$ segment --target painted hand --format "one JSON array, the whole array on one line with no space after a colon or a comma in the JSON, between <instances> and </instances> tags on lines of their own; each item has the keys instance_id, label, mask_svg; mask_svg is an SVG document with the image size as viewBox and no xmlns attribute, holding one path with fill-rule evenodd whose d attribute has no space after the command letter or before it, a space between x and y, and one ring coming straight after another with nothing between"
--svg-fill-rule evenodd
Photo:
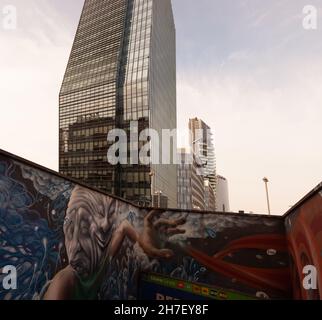
<instances>
[{"instance_id":1,"label":"painted hand","mask_svg":"<svg viewBox=\"0 0 322 320\"><path fill-rule=\"evenodd\" d=\"M182 218L174 220L161 218L163 212L159 210L153 210L148 213L144 220L144 228L142 233L139 237L138 242L142 248L149 257L158 258L164 258L169 259L174 256L174 252L170 249L162 248L162 245L172 236L179 234L184 234L186 231L177 227L186 223L186 219Z\"/></svg>"}]
</instances>

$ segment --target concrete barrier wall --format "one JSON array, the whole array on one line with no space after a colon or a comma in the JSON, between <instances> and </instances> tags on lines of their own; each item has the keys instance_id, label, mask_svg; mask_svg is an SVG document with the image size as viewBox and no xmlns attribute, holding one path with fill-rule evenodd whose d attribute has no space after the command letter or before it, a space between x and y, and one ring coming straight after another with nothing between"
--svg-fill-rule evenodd
<instances>
[{"instance_id":1,"label":"concrete barrier wall","mask_svg":"<svg viewBox=\"0 0 322 320\"><path fill-rule=\"evenodd\" d=\"M1 151L0 156L0 271L0 299L137 299L138 291L138 279L141 272L162 274L170 277L217 287L255 298L283 299L291 297L287 246L285 234L284 220L276 217L249 215L184 212L176 210L163 211L143 209L66 179L51 171ZM6 290L3 286L6 275L3 271L8 264L17 268L17 289Z\"/></svg>"}]
</instances>

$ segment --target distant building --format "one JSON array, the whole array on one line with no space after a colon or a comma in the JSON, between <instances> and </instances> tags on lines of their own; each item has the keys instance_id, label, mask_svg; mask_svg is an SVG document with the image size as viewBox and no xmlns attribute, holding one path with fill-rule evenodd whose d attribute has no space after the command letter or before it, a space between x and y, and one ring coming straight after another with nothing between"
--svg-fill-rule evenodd
<instances>
[{"instance_id":1,"label":"distant building","mask_svg":"<svg viewBox=\"0 0 322 320\"><path fill-rule=\"evenodd\" d=\"M205 198L204 177L199 174L200 166L196 160L196 158L193 154L192 177L191 181L192 197L192 209L195 210L206 210L205 205Z\"/></svg>"},{"instance_id":2,"label":"distant building","mask_svg":"<svg viewBox=\"0 0 322 320\"><path fill-rule=\"evenodd\" d=\"M160 208L167 209L168 207L168 197L165 196L161 193L163 192L155 192L157 193L153 195L153 207L156 208Z\"/></svg>"},{"instance_id":3,"label":"distant building","mask_svg":"<svg viewBox=\"0 0 322 320\"><path fill-rule=\"evenodd\" d=\"M204 182L204 186L205 194L204 192L205 206L205 210L208 211L216 211L216 200L215 193L213 189L210 184L209 180L205 180Z\"/></svg>"},{"instance_id":4,"label":"distant building","mask_svg":"<svg viewBox=\"0 0 322 320\"><path fill-rule=\"evenodd\" d=\"M230 212L229 194L228 187L228 183L227 179L219 175L217 175L217 182L216 199L216 203L217 211L224 212Z\"/></svg>"},{"instance_id":5,"label":"distant building","mask_svg":"<svg viewBox=\"0 0 322 320\"><path fill-rule=\"evenodd\" d=\"M199 175L203 176L205 186L212 188L214 196L216 202L216 165L215 150L213 140L213 136L210 128L205 122L198 118L194 118L189 120L190 139L190 146L192 151L196 158L199 165L198 172ZM216 210L216 204L212 206L210 202L207 208L212 208L211 210ZM212 196L211 191L206 197Z\"/></svg>"},{"instance_id":6,"label":"distant building","mask_svg":"<svg viewBox=\"0 0 322 320\"><path fill-rule=\"evenodd\" d=\"M181 160L178 166L178 208L182 209L205 210L205 201L204 197L205 193L204 185L204 181L203 177L198 174L199 167L195 158L192 154L187 152L186 149L178 149L178 155Z\"/></svg>"},{"instance_id":7,"label":"distant building","mask_svg":"<svg viewBox=\"0 0 322 320\"><path fill-rule=\"evenodd\" d=\"M182 161L178 164L178 171L177 169L178 177L178 201L177 199L178 204L178 208L186 210L191 210L192 208L192 200L191 179L191 175L192 171L191 164L188 163L188 158L190 158L192 154L188 154L185 149L178 149L178 156L181 158L178 158Z\"/></svg>"}]
</instances>

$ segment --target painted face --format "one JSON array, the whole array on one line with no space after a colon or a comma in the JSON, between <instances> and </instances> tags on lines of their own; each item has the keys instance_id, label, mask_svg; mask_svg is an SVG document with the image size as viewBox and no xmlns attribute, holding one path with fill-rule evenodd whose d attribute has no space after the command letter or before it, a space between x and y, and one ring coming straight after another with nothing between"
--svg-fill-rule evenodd
<instances>
[{"instance_id":1,"label":"painted face","mask_svg":"<svg viewBox=\"0 0 322 320\"><path fill-rule=\"evenodd\" d=\"M112 235L112 231L113 223L116 211L116 200L109 197L78 186L74 189L70 199L66 215L64 224L65 244L70 264L82 278L86 278L98 269L103 258Z\"/></svg>"}]
</instances>

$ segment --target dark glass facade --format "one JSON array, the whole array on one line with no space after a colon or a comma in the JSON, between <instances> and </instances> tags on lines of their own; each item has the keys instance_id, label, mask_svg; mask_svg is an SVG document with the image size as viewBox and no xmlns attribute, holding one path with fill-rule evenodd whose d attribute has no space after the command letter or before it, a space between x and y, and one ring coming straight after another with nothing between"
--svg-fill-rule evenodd
<instances>
[{"instance_id":1,"label":"dark glass facade","mask_svg":"<svg viewBox=\"0 0 322 320\"><path fill-rule=\"evenodd\" d=\"M169 198L169 205L176 207L176 167L159 165L124 165L113 166L107 162L107 150L114 142L107 143L107 135L113 128L118 128L129 131L131 121L138 121L139 132L147 128L162 129L176 129L175 31L170 0L86 0L67 67L60 94L60 172L66 175L80 180L105 192L118 195L132 201L146 205L151 205L151 196L160 191ZM142 147L147 142L132 146L129 141L128 151ZM164 47L165 41L172 41ZM165 182L160 179L160 175L165 178Z\"/></svg>"}]
</instances>

